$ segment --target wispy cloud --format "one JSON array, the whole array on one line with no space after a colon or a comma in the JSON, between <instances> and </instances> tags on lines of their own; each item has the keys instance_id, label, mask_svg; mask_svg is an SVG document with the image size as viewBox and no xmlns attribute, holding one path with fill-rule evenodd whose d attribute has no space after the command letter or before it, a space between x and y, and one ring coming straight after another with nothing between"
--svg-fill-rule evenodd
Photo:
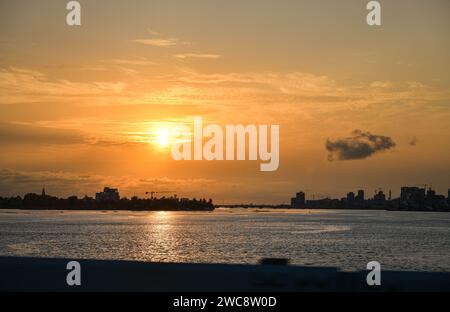
<instances>
[{"instance_id":1,"label":"wispy cloud","mask_svg":"<svg viewBox=\"0 0 450 312\"><path fill-rule=\"evenodd\" d=\"M370 87L375 88L392 88L393 84L391 82L387 81L375 81L370 84Z\"/></svg>"},{"instance_id":2,"label":"wispy cloud","mask_svg":"<svg viewBox=\"0 0 450 312\"><path fill-rule=\"evenodd\" d=\"M136 57L138 58L119 59L114 59L110 61L113 63L119 65L132 65L145 66L149 66L159 64L156 62L154 62L142 57Z\"/></svg>"},{"instance_id":3,"label":"wispy cloud","mask_svg":"<svg viewBox=\"0 0 450 312\"><path fill-rule=\"evenodd\" d=\"M191 58L206 59L217 59L221 58L221 56L220 54L216 54L198 53L182 53L180 54L176 54L175 57L179 59L187 59Z\"/></svg>"},{"instance_id":4,"label":"wispy cloud","mask_svg":"<svg viewBox=\"0 0 450 312\"><path fill-rule=\"evenodd\" d=\"M158 47L170 47L172 46L188 44L188 42L182 41L176 38L167 37L162 34L162 33L149 29L147 30L152 37L150 38L143 38L135 39L131 40L131 42L146 45Z\"/></svg>"},{"instance_id":5,"label":"wispy cloud","mask_svg":"<svg viewBox=\"0 0 450 312\"><path fill-rule=\"evenodd\" d=\"M9 123L0 123L0 142L2 145L11 144L25 144L46 145L65 144L63 145L72 144L83 144L88 142L88 138L82 132L75 130L56 128L36 126L27 124Z\"/></svg>"},{"instance_id":6,"label":"wispy cloud","mask_svg":"<svg viewBox=\"0 0 450 312\"><path fill-rule=\"evenodd\" d=\"M21 68L16 68L13 67L5 69L0 69L0 104L31 101L36 101L58 97L74 97L93 96L119 94L124 90L127 85L123 82L99 81L89 82L75 82L67 80L51 80L43 73L39 71Z\"/></svg>"},{"instance_id":7,"label":"wispy cloud","mask_svg":"<svg viewBox=\"0 0 450 312\"><path fill-rule=\"evenodd\" d=\"M5 147L24 146L30 146L38 148L45 146L49 146L53 147L61 146L65 148L69 145L79 145L95 147L133 147L144 146L150 148L147 143L152 139L152 135L147 130L143 131L136 131L136 127L144 128L152 123L146 123L141 124L122 122L118 122L107 120L96 120L87 118L78 120L74 119L55 121L17 122L0 122L0 145Z\"/></svg>"},{"instance_id":8,"label":"wispy cloud","mask_svg":"<svg viewBox=\"0 0 450 312\"><path fill-rule=\"evenodd\" d=\"M153 36L160 36L164 35L162 33L149 28L148 27L147 32Z\"/></svg>"},{"instance_id":9,"label":"wispy cloud","mask_svg":"<svg viewBox=\"0 0 450 312\"><path fill-rule=\"evenodd\" d=\"M133 42L151 46L162 47L168 47L177 45L178 41L177 39L171 38L154 38L152 39L135 39L131 41Z\"/></svg>"}]
</instances>

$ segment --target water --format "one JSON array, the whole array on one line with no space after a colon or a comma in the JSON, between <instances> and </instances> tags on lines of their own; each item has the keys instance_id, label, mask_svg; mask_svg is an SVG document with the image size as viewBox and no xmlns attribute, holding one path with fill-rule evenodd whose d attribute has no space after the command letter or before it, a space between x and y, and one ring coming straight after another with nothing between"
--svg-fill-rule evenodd
<instances>
[{"instance_id":1,"label":"water","mask_svg":"<svg viewBox=\"0 0 450 312\"><path fill-rule=\"evenodd\" d=\"M424 271L450 271L450 213L397 212L377 211L349 211L323 210L307 211L293 210L217 209L213 212L106 212L30 211L8 210L0 211L0 255L104 259L118 259L171 262L234 263L257 263L262 257L273 257L288 258L293 264L337 267L346 270L365 270L366 263L372 260L378 260L384 269Z\"/></svg>"}]
</instances>

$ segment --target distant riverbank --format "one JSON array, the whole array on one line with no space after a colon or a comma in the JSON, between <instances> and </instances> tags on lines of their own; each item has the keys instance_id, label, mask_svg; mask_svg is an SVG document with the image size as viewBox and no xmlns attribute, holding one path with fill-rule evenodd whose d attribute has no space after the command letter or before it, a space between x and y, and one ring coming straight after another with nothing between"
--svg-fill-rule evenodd
<instances>
[{"instance_id":1,"label":"distant riverbank","mask_svg":"<svg viewBox=\"0 0 450 312\"><path fill-rule=\"evenodd\" d=\"M125 198L118 198L115 200L98 200L87 196L80 198L73 196L66 198L60 198L43 194L41 195L30 193L21 198L21 196L5 198L0 197L0 209L44 210L67 210L100 211L107 210L111 211L115 210L128 211L210 211L214 209L212 199L197 199L179 198L175 196L171 197L151 198L144 198L132 197L131 199Z\"/></svg>"}]
</instances>

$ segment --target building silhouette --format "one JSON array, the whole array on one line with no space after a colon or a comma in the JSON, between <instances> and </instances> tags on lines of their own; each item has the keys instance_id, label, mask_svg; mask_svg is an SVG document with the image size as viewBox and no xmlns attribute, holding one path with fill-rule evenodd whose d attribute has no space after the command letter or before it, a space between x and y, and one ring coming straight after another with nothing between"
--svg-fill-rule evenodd
<instances>
[{"instance_id":1,"label":"building silhouette","mask_svg":"<svg viewBox=\"0 0 450 312\"><path fill-rule=\"evenodd\" d=\"M379 191L379 192L374 195L374 202L379 205L381 205L385 203L386 199L386 197L382 190Z\"/></svg>"},{"instance_id":2,"label":"building silhouette","mask_svg":"<svg viewBox=\"0 0 450 312\"><path fill-rule=\"evenodd\" d=\"M291 207L294 208L301 208L305 206L305 193L303 192L297 192L296 195L296 197L291 198Z\"/></svg>"},{"instance_id":3,"label":"building silhouette","mask_svg":"<svg viewBox=\"0 0 450 312\"><path fill-rule=\"evenodd\" d=\"M120 198L118 189L105 187L103 191L96 194L95 199L87 196L80 199L74 195L64 198L60 198L46 194L44 188L40 194L32 193L26 193L22 199L20 196L6 198L0 197L0 209L25 209L48 210L107 210L111 209L116 210L145 211L163 211L167 210L176 211L180 210L187 211L211 211L215 209L212 199L206 200L205 198L197 199L192 199L184 198L180 200L177 196L157 198L140 198L136 196L130 199L126 198Z\"/></svg>"},{"instance_id":4,"label":"building silhouette","mask_svg":"<svg viewBox=\"0 0 450 312\"><path fill-rule=\"evenodd\" d=\"M355 201L359 202L363 202L364 200L364 190L361 189L357 191L357 196L355 197Z\"/></svg>"},{"instance_id":5,"label":"building silhouette","mask_svg":"<svg viewBox=\"0 0 450 312\"><path fill-rule=\"evenodd\" d=\"M347 192L346 201L349 203L353 203L355 200L355 196L354 192L349 192L348 194Z\"/></svg>"},{"instance_id":6,"label":"building silhouette","mask_svg":"<svg viewBox=\"0 0 450 312\"><path fill-rule=\"evenodd\" d=\"M435 198L436 194L436 192L435 191L431 189L431 186L427 191L426 195L426 199L429 200L433 200Z\"/></svg>"},{"instance_id":7,"label":"building silhouette","mask_svg":"<svg viewBox=\"0 0 450 312\"><path fill-rule=\"evenodd\" d=\"M400 201L403 203L423 203L425 200L425 190L424 188L414 187L401 187Z\"/></svg>"},{"instance_id":8,"label":"building silhouette","mask_svg":"<svg viewBox=\"0 0 450 312\"><path fill-rule=\"evenodd\" d=\"M120 199L118 189L114 188L104 187L104 188L103 192L100 192L96 193L95 199L98 201L119 201Z\"/></svg>"},{"instance_id":9,"label":"building silhouette","mask_svg":"<svg viewBox=\"0 0 450 312\"><path fill-rule=\"evenodd\" d=\"M318 209L374 209L424 211L450 211L450 189L448 189L447 199L444 195L438 195L431 187L427 189L417 187L401 186L400 197L393 200L391 190L389 190L389 196L387 199L384 192L380 189L377 190L372 198L365 198L365 194L363 189L358 190L356 197L354 192L348 192L346 196L340 199L326 198L320 198L305 201L305 192L300 192L296 193L296 197L291 198L291 208Z\"/></svg>"}]
</instances>

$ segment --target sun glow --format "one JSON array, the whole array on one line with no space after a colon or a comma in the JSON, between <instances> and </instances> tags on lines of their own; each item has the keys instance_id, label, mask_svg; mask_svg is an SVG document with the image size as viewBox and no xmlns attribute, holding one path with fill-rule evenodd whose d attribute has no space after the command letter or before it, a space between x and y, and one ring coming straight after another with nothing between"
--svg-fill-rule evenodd
<instances>
[{"instance_id":1,"label":"sun glow","mask_svg":"<svg viewBox=\"0 0 450 312\"><path fill-rule=\"evenodd\" d=\"M169 131L167 128L161 128L156 130L158 131L156 132L157 136L157 142L160 147L167 147L169 144L169 140L170 136Z\"/></svg>"},{"instance_id":2,"label":"sun glow","mask_svg":"<svg viewBox=\"0 0 450 312\"><path fill-rule=\"evenodd\" d=\"M186 136L190 135L189 130L184 129L180 128L181 124L173 122L158 122L151 127L147 131L147 138L148 142L152 144L156 147L162 150L166 150L168 148L181 136Z\"/></svg>"}]
</instances>

